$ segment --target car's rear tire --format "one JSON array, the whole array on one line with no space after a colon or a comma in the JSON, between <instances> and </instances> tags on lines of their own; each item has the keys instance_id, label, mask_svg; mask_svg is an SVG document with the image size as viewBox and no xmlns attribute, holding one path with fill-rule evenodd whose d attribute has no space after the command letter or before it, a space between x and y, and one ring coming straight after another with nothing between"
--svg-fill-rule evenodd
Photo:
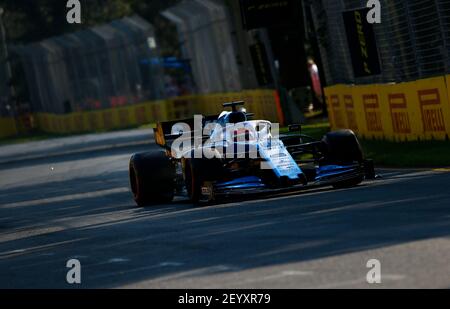
<instances>
[{"instance_id":1,"label":"car's rear tire","mask_svg":"<svg viewBox=\"0 0 450 309\"><path fill-rule=\"evenodd\" d=\"M131 158L129 167L130 183L134 199L138 206L143 207L157 204L173 202L175 187L175 167L163 151L158 151L156 152L152 152L136 154Z\"/></svg>"},{"instance_id":2,"label":"car's rear tire","mask_svg":"<svg viewBox=\"0 0 450 309\"><path fill-rule=\"evenodd\" d=\"M326 151L325 160L326 164L333 164L344 165L357 163L362 165L364 160L364 155L358 139L352 130L341 130L340 131L332 132L324 136L323 141ZM334 188L339 189L348 188L356 186L363 182L364 176L359 175L354 178L337 183L333 185Z\"/></svg>"}]
</instances>

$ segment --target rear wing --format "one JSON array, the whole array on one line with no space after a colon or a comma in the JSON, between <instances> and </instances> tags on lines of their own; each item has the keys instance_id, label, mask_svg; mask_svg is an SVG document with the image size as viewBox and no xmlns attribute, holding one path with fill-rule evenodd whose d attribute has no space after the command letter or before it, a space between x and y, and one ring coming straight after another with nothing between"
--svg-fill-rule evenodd
<instances>
[{"instance_id":1,"label":"rear wing","mask_svg":"<svg viewBox=\"0 0 450 309\"><path fill-rule=\"evenodd\" d=\"M157 123L157 125L154 131L154 135L156 144L166 149L170 149L172 144L176 139L180 138L182 134L179 132L173 134L173 128L178 124L186 124L189 126L192 139L195 133L194 128L194 117L189 119ZM202 131L206 124L216 122L219 116L215 115L216 116L211 116L203 117L202 124ZM187 131L182 133L188 133Z\"/></svg>"}]
</instances>

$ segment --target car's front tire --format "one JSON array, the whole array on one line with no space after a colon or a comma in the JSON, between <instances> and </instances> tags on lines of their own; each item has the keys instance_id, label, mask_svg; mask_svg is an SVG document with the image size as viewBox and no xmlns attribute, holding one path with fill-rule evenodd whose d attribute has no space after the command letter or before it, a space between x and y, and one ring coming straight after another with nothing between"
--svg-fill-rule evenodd
<instances>
[{"instance_id":1,"label":"car's front tire","mask_svg":"<svg viewBox=\"0 0 450 309\"><path fill-rule=\"evenodd\" d=\"M352 130L339 130L341 131L331 132L324 136L322 141L324 145L326 152L325 160L326 164L332 164L345 165L359 163L362 167L364 160L364 156L363 151L358 139ZM355 187L364 181L364 176L359 175L354 178L337 183L333 185L334 188L339 189Z\"/></svg>"},{"instance_id":2,"label":"car's front tire","mask_svg":"<svg viewBox=\"0 0 450 309\"><path fill-rule=\"evenodd\" d=\"M322 142L324 143L326 151L326 160L328 163L339 164L351 164L357 162L362 164L364 157L363 151L358 139L352 130L339 130L341 131L331 132L324 136Z\"/></svg>"}]
</instances>

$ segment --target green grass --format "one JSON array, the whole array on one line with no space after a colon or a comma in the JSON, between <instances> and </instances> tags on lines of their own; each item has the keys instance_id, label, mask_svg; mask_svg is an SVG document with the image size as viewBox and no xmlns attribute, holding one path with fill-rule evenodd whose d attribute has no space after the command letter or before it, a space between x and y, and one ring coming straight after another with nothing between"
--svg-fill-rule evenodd
<instances>
[{"instance_id":1,"label":"green grass","mask_svg":"<svg viewBox=\"0 0 450 309\"><path fill-rule=\"evenodd\" d=\"M362 139L361 143L367 158L373 159L377 166L392 167L450 167L450 142L440 141L404 142L399 143L386 141L372 140L366 140ZM74 136L72 135L53 134L36 132L30 135L8 138L0 140L0 145L16 144L34 141L38 141L69 136ZM302 133L317 139L321 139L324 135L330 131L330 124L324 121L302 126ZM153 125L140 126L140 128L152 129ZM289 129L281 127L280 132L285 134Z\"/></svg>"},{"instance_id":2,"label":"green grass","mask_svg":"<svg viewBox=\"0 0 450 309\"><path fill-rule=\"evenodd\" d=\"M318 123L306 125L302 125L302 129L301 133L312 137L316 139L320 139L326 134L330 131L330 127L329 123L325 122L321 122L323 123ZM289 128L285 127L284 128L280 128L280 134L283 134L288 133L288 129Z\"/></svg>"},{"instance_id":3,"label":"green grass","mask_svg":"<svg viewBox=\"0 0 450 309\"><path fill-rule=\"evenodd\" d=\"M363 140L361 142L367 158L375 159L374 160L377 166L396 167L450 167L450 142L440 141L406 142L398 143L385 141Z\"/></svg>"},{"instance_id":4,"label":"green grass","mask_svg":"<svg viewBox=\"0 0 450 309\"><path fill-rule=\"evenodd\" d=\"M322 139L322 137L330 131L330 127L329 123L325 122L321 123L318 123L302 126L302 134L308 135L316 139Z\"/></svg>"},{"instance_id":5,"label":"green grass","mask_svg":"<svg viewBox=\"0 0 450 309\"><path fill-rule=\"evenodd\" d=\"M362 139L360 141L367 158L373 159L377 166L390 167L410 168L415 167L450 167L450 142L442 141L400 142L395 142L375 140L368 140ZM306 125L302 127L302 133L313 137L320 140L324 135L330 131L330 124L323 122L310 125ZM279 131L283 133L287 132L288 128L284 128Z\"/></svg>"}]
</instances>

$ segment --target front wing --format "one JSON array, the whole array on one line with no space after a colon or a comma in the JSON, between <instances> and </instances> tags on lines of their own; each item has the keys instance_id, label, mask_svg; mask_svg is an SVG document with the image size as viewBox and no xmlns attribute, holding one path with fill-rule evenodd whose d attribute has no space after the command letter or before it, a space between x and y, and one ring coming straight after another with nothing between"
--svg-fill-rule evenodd
<instances>
[{"instance_id":1,"label":"front wing","mask_svg":"<svg viewBox=\"0 0 450 309\"><path fill-rule=\"evenodd\" d=\"M336 165L330 165L317 168L315 180L306 184L299 184L295 185L274 187L265 185L261 179L255 176L251 176L238 178L231 181L209 183L205 183L202 188L200 202L211 202L218 199L256 194L273 194L306 189L337 184L343 182L357 178L362 178L366 176L365 166L358 164L353 165L342 166Z\"/></svg>"}]
</instances>

